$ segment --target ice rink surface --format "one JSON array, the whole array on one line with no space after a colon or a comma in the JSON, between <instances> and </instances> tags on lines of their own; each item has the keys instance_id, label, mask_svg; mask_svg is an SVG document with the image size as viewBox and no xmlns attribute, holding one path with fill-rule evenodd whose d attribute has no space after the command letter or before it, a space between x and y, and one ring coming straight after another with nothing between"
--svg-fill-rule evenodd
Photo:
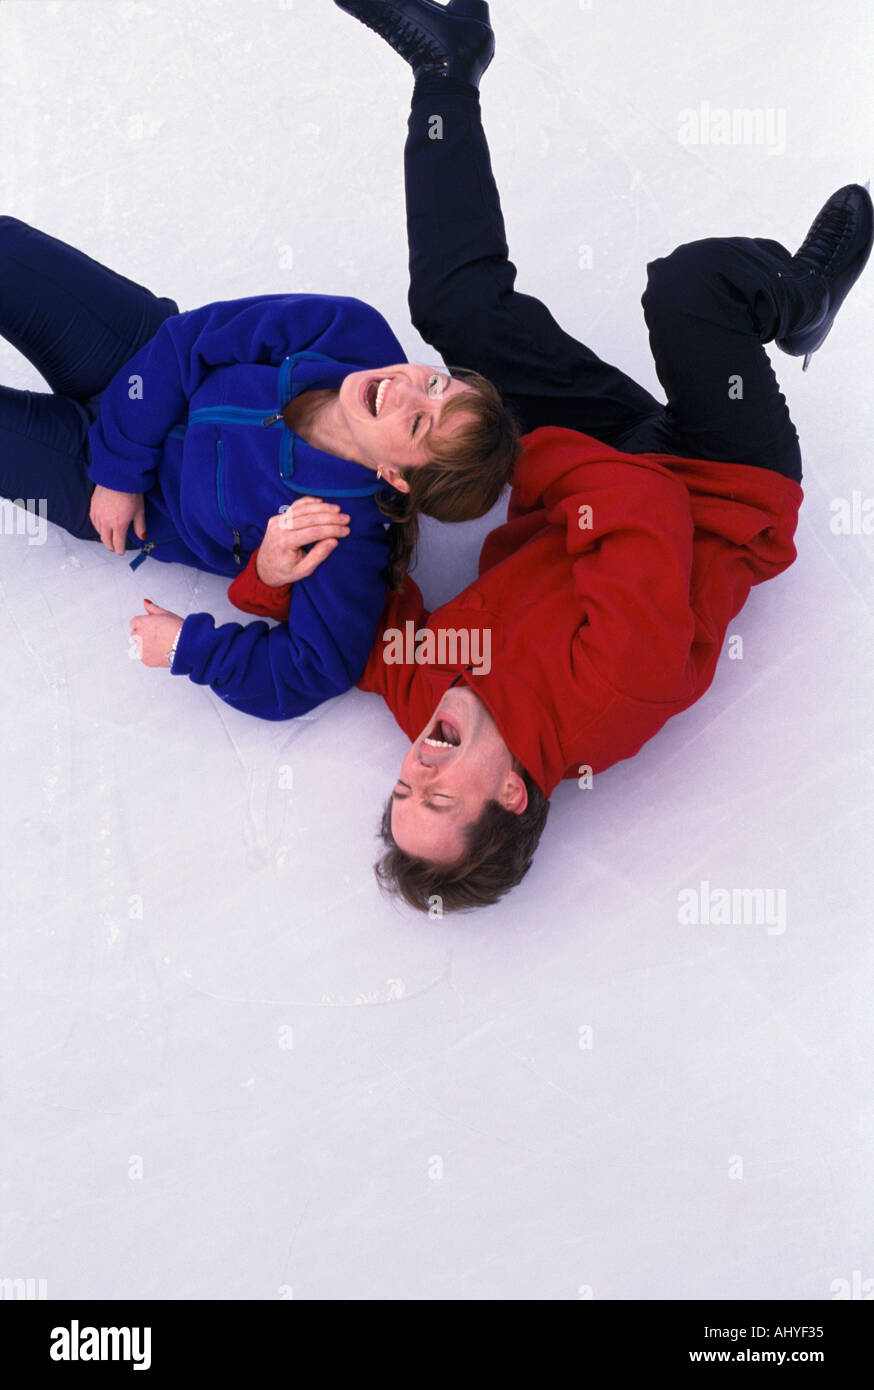
<instances>
[{"instance_id":1,"label":"ice rink surface","mask_svg":"<svg viewBox=\"0 0 874 1390\"><path fill-rule=\"evenodd\" d=\"M730 633L743 639L742 660L724 656L706 697L588 791L562 784L530 876L498 907L432 922L382 900L372 878L376 822L407 743L381 701L356 690L287 725L261 722L229 709L208 691L128 659L128 624L145 594L171 610L240 618L218 577L155 562L141 569L50 526L45 545L5 533L0 544L0 703L3 721L0 1193L0 1277L46 1279L49 1297L264 1299L829 1299L874 1277L871 1219L874 537L835 533L836 503L874 497L871 319L874 273L870 267L805 376L797 359L771 354L801 436L806 470L796 565L754 593ZM411 79L407 66L378 39L326 0L5 0L0 6L3 207L188 308L219 299L290 290L359 295L383 311L413 360L435 361L409 324L401 163ZM872 174L872 15L869 3L596 0L493 0L498 54L482 85L484 114L521 289L542 296L565 327L660 395L639 304L647 261L699 236L773 236L794 250L829 193ZM431 608L466 585L501 506L476 525L428 528L416 574ZM781 924L683 925L677 895L701 885L784 893ZM771 111L771 143L683 144L681 112ZM0 342L0 374L7 385L45 389L31 365Z\"/></svg>"}]
</instances>

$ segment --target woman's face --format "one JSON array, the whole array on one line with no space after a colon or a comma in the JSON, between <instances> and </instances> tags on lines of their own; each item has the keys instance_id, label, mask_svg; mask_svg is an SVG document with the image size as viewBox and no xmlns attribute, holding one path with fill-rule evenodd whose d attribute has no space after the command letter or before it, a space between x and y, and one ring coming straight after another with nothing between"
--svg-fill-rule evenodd
<instances>
[{"instance_id":1,"label":"woman's face","mask_svg":"<svg viewBox=\"0 0 874 1390\"><path fill-rule=\"evenodd\" d=\"M356 457L382 469L387 478L393 469L419 466L428 463L427 442L447 437L470 422L463 411L452 422L450 431L439 423L445 401L460 395L473 393L475 388L453 378L444 370L416 364L403 363L378 369L353 372L343 380L339 393L339 408L343 423L354 441Z\"/></svg>"}]
</instances>

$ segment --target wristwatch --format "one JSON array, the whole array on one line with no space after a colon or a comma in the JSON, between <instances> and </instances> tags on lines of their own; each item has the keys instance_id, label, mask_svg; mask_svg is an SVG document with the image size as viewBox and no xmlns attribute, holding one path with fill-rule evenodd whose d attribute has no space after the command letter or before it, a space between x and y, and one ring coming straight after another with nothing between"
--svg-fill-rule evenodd
<instances>
[{"instance_id":1,"label":"wristwatch","mask_svg":"<svg viewBox=\"0 0 874 1390\"><path fill-rule=\"evenodd\" d=\"M182 629L182 624L180 624L171 647L167 655L168 668L172 668L177 646Z\"/></svg>"}]
</instances>

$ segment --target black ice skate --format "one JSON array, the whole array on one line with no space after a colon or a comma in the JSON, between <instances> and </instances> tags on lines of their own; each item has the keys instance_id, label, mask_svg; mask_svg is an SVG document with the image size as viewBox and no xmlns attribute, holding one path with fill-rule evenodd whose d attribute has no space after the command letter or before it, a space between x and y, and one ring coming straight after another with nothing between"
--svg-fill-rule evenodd
<instances>
[{"instance_id":1,"label":"black ice skate","mask_svg":"<svg viewBox=\"0 0 874 1390\"><path fill-rule=\"evenodd\" d=\"M452 0L445 6L429 0L335 0L336 4L379 34L411 65L415 77L429 73L477 86L494 53L494 36L490 25L488 4L481 0Z\"/></svg>"},{"instance_id":2,"label":"black ice skate","mask_svg":"<svg viewBox=\"0 0 874 1390\"><path fill-rule=\"evenodd\" d=\"M803 370L807 370L811 356L821 345L830 331L837 313L868 260L874 240L874 209L867 187L852 183L840 189L831 196L817 215L802 245L793 257L790 266L780 275L793 280L811 293L813 321L799 331L787 333L774 339L778 348L793 356L804 355Z\"/></svg>"}]
</instances>

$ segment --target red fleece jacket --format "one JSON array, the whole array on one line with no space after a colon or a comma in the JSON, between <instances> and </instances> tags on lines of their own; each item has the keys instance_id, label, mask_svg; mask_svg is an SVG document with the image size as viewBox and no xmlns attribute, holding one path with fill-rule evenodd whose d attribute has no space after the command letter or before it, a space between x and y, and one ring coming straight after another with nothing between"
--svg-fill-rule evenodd
<instances>
[{"instance_id":1,"label":"red fleece jacket","mask_svg":"<svg viewBox=\"0 0 874 1390\"><path fill-rule=\"evenodd\" d=\"M793 538L803 491L793 480L755 466L651 454L627 455L577 431L545 426L525 437L505 524L488 534L481 552L478 578L451 601L428 615L418 586L407 576L403 591L389 596L359 688L381 694L411 741L423 731L445 690L459 677L485 701L507 745L546 795L588 766L596 773L636 753L671 717L692 705L710 686L729 622L740 611L752 587L788 568L796 556ZM477 675L450 642L434 655L445 664L386 661L410 621L410 632L452 630L490 641L490 668ZM254 557L229 590L232 601L246 610L281 619L288 617L290 588L270 589L257 579Z\"/></svg>"}]
</instances>

